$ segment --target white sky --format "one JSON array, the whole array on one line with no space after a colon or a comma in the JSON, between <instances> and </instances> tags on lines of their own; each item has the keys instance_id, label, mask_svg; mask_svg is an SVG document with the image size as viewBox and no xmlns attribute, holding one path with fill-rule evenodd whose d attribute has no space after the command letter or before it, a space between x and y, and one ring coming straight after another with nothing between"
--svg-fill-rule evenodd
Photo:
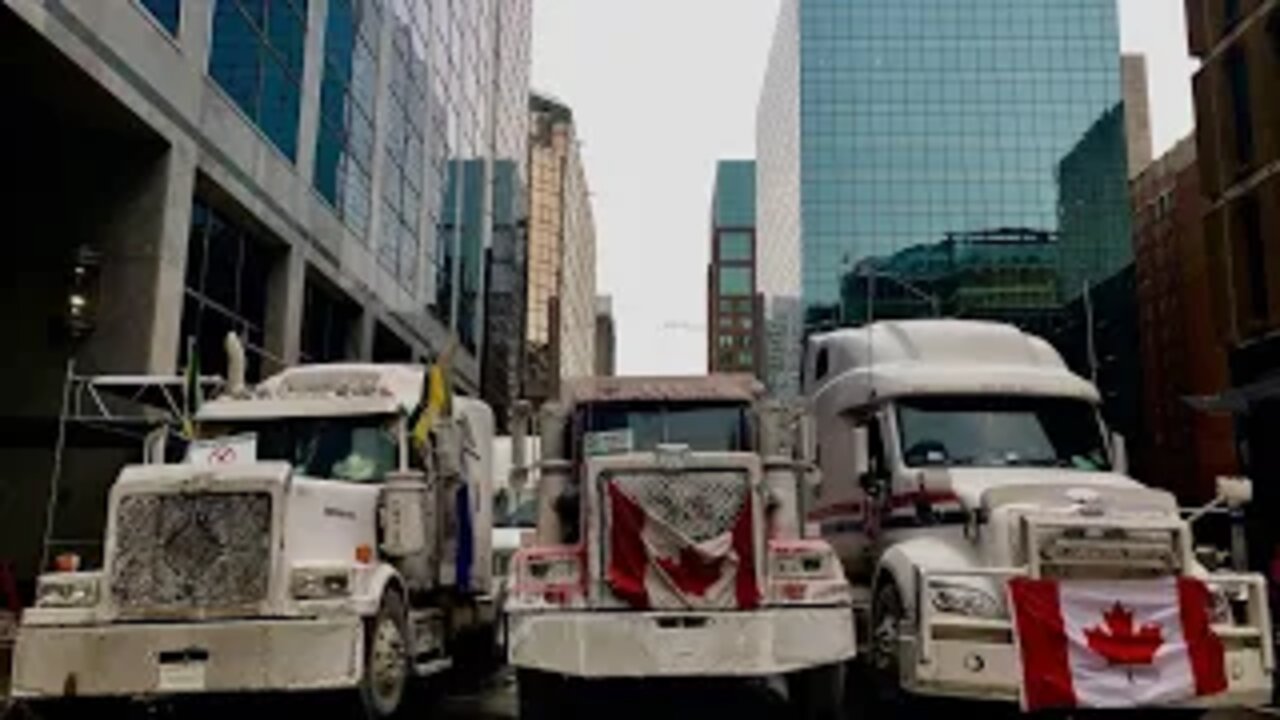
<instances>
[{"instance_id":1,"label":"white sky","mask_svg":"<svg viewBox=\"0 0 1280 720\"><path fill-rule=\"evenodd\" d=\"M533 84L574 108L597 222L599 292L613 295L618 339L618 369L621 374L702 373L705 369L706 266L708 257L710 198L717 159L754 157L756 107L780 0L535 0ZM1196 65L1187 58L1182 0L1117 0L1121 9L1123 50L1148 55L1156 156L1190 132L1194 124L1189 78Z\"/></svg>"}]
</instances>

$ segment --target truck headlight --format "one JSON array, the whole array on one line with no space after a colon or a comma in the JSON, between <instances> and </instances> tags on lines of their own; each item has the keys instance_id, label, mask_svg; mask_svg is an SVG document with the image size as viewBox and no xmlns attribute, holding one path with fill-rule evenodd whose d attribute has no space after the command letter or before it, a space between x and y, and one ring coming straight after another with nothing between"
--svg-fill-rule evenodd
<instances>
[{"instance_id":1,"label":"truck headlight","mask_svg":"<svg viewBox=\"0 0 1280 720\"><path fill-rule=\"evenodd\" d=\"M972 586L950 583L932 583L930 587L930 598L934 610L939 613L986 619L1000 619L1003 615L1003 610L999 602L988 592Z\"/></svg>"},{"instance_id":2,"label":"truck headlight","mask_svg":"<svg viewBox=\"0 0 1280 720\"><path fill-rule=\"evenodd\" d=\"M300 567L293 570L291 577L291 593L293 598L301 600L311 600L341 598L350 596L352 589L352 571L348 568L338 568Z\"/></svg>"},{"instance_id":3,"label":"truck headlight","mask_svg":"<svg viewBox=\"0 0 1280 720\"><path fill-rule=\"evenodd\" d=\"M37 586L36 606L44 608L85 608L94 606L98 603L100 582L98 573L60 573L60 574L40 576Z\"/></svg>"},{"instance_id":4,"label":"truck headlight","mask_svg":"<svg viewBox=\"0 0 1280 720\"><path fill-rule=\"evenodd\" d=\"M1248 602L1248 588L1237 586L1226 586L1210 583L1210 624L1231 626L1237 624L1237 618L1244 615L1244 608Z\"/></svg>"},{"instance_id":5,"label":"truck headlight","mask_svg":"<svg viewBox=\"0 0 1280 720\"><path fill-rule=\"evenodd\" d=\"M809 543L771 543L772 569L774 576L778 579L809 579L833 577L837 574L833 568L834 562L834 555L828 546Z\"/></svg>"}]
</instances>

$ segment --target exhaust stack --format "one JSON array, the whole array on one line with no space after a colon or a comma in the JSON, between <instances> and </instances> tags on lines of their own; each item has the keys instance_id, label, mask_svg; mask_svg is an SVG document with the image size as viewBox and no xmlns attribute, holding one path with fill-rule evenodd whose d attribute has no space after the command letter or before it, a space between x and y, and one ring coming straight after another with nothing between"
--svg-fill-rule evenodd
<instances>
[{"instance_id":1,"label":"exhaust stack","mask_svg":"<svg viewBox=\"0 0 1280 720\"><path fill-rule=\"evenodd\" d=\"M234 396L242 395L245 390L245 354L243 345L236 333L232 332L227 335L225 342L225 349L228 361L227 380L228 384L227 391Z\"/></svg>"}]
</instances>

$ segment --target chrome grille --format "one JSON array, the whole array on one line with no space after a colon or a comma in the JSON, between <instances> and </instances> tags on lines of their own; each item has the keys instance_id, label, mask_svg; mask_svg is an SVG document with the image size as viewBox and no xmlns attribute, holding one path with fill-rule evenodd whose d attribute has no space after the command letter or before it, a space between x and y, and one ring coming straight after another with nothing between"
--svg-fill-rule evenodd
<instances>
[{"instance_id":1,"label":"chrome grille","mask_svg":"<svg viewBox=\"0 0 1280 720\"><path fill-rule=\"evenodd\" d=\"M267 598L270 570L272 509L271 496L263 491L189 494L145 494L126 496L119 501L115 526L116 540L110 579L110 592L118 607L126 611L150 610L173 613L227 610L249 607Z\"/></svg>"},{"instance_id":2,"label":"chrome grille","mask_svg":"<svg viewBox=\"0 0 1280 720\"><path fill-rule=\"evenodd\" d=\"M609 478L626 495L643 508L645 513L661 521L696 542L701 543L732 531L734 524L740 516L748 497L750 486L744 473L739 471L685 471L666 473L657 472L616 474Z\"/></svg>"}]
</instances>

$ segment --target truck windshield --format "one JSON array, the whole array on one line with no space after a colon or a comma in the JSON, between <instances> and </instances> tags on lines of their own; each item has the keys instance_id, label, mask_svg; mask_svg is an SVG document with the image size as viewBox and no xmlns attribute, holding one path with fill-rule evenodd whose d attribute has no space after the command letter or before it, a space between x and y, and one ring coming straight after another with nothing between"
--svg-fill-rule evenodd
<instances>
[{"instance_id":1,"label":"truck windshield","mask_svg":"<svg viewBox=\"0 0 1280 720\"><path fill-rule=\"evenodd\" d=\"M202 436L212 438L251 434L256 436L257 459L263 461L283 461L292 463L295 473L312 478L371 483L383 481L387 473L398 467L398 445L394 421L388 417L362 417L270 419L261 421L246 421L203 428Z\"/></svg>"},{"instance_id":2,"label":"truck windshield","mask_svg":"<svg viewBox=\"0 0 1280 720\"><path fill-rule=\"evenodd\" d=\"M610 403L590 405L583 409L584 439L587 444L583 454L607 454L612 452L651 451L661 444L687 444L691 450L708 452L723 451L743 451L748 449L747 407L743 404L673 403L646 402L642 403ZM596 444L601 449L592 452L593 440L606 437L611 439Z\"/></svg>"},{"instance_id":3,"label":"truck windshield","mask_svg":"<svg viewBox=\"0 0 1280 720\"><path fill-rule=\"evenodd\" d=\"M1099 419L1093 406L1085 401L1055 398L974 396L970 397L949 396L905 399L897 402L898 423L905 462L910 467L1020 466L1068 468L1102 472L1111 469Z\"/></svg>"}]
</instances>

